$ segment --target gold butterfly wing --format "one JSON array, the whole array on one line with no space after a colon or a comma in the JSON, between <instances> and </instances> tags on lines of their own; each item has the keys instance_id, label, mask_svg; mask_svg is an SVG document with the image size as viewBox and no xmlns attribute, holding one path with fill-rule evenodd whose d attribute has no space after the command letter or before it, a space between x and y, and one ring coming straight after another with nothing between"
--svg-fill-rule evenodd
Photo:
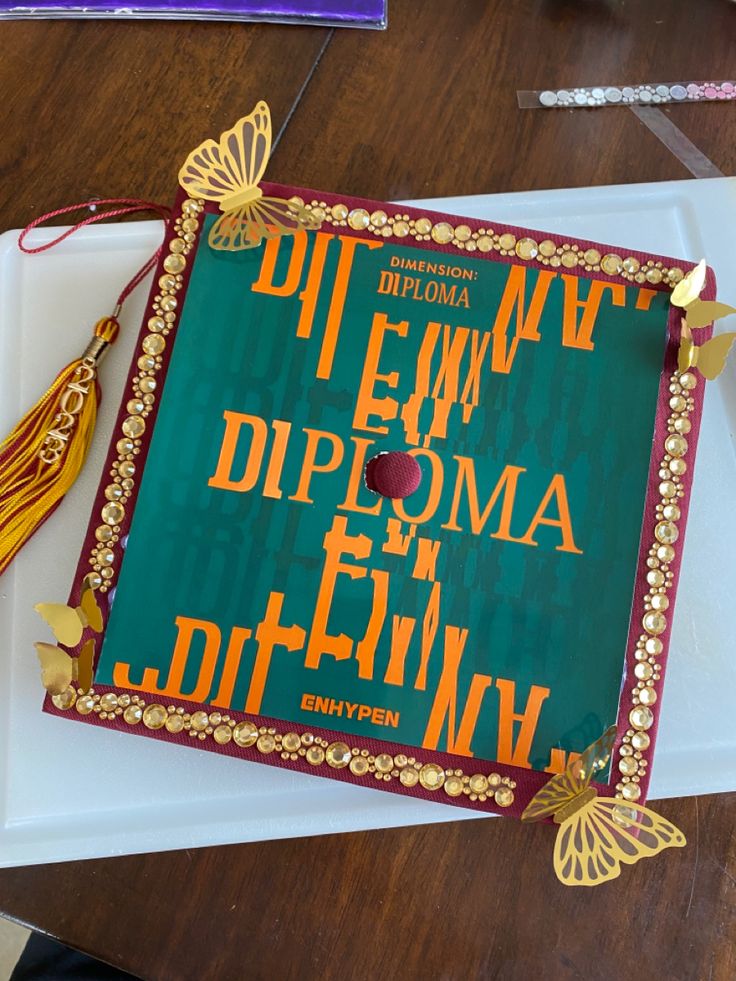
<instances>
[{"instance_id":1,"label":"gold butterfly wing","mask_svg":"<svg viewBox=\"0 0 736 981\"><path fill-rule=\"evenodd\" d=\"M731 348L736 338L736 333L731 332L717 335L701 345L695 346L690 341L690 348L686 348L684 354L682 343L678 357L678 367L682 372L680 353L685 362L690 366L696 367L706 379L713 380L723 371Z\"/></svg>"},{"instance_id":2,"label":"gold butterfly wing","mask_svg":"<svg viewBox=\"0 0 736 981\"><path fill-rule=\"evenodd\" d=\"M64 651L57 646L41 642L35 642L35 647L41 667L41 676L44 687L50 694L55 695L61 694L70 686L73 679L73 659Z\"/></svg>"},{"instance_id":3,"label":"gold butterfly wing","mask_svg":"<svg viewBox=\"0 0 736 981\"><path fill-rule=\"evenodd\" d=\"M77 681L79 687L83 692L87 692L92 687L95 649L95 643L94 639L90 639L85 642L79 655L73 662L72 668L73 672L73 680Z\"/></svg>"},{"instance_id":4,"label":"gold butterfly wing","mask_svg":"<svg viewBox=\"0 0 736 981\"><path fill-rule=\"evenodd\" d=\"M97 633L101 632L103 627L102 612L96 600L94 590L85 584L82 589L79 608L85 621L85 625L88 626Z\"/></svg>"},{"instance_id":5,"label":"gold butterfly wing","mask_svg":"<svg viewBox=\"0 0 736 981\"><path fill-rule=\"evenodd\" d=\"M48 603L38 603L34 608L47 623L58 641L68 647L74 647L79 643L85 625L77 610L64 604Z\"/></svg>"},{"instance_id":6,"label":"gold butterfly wing","mask_svg":"<svg viewBox=\"0 0 736 981\"><path fill-rule=\"evenodd\" d=\"M261 100L250 114L240 119L232 128L221 135L219 142L209 138L189 154L179 173L179 183L189 193L196 197L220 203L255 187L262 177L269 158L271 146L271 125L270 114L267 104Z\"/></svg>"},{"instance_id":7,"label":"gold butterfly wing","mask_svg":"<svg viewBox=\"0 0 736 981\"><path fill-rule=\"evenodd\" d=\"M653 856L669 847L683 847L686 843L685 836L675 825L643 806L609 798L594 798L561 824L556 839L554 853L554 868L559 880L567 885L592 886L617 878L620 874L621 864L634 864L641 859Z\"/></svg>"},{"instance_id":8,"label":"gold butterfly wing","mask_svg":"<svg viewBox=\"0 0 736 981\"><path fill-rule=\"evenodd\" d=\"M257 247L262 240L287 234L293 234L302 230L315 230L320 227L321 221L300 205L277 198L264 197L243 205L235 210L222 215L213 224L208 237L209 245L215 250L236 251Z\"/></svg>"},{"instance_id":9,"label":"gold butterfly wing","mask_svg":"<svg viewBox=\"0 0 736 981\"><path fill-rule=\"evenodd\" d=\"M685 275L681 281L674 288L671 295L671 304L685 309L698 298L705 284L707 269L705 259L701 259L699 263Z\"/></svg>"},{"instance_id":10,"label":"gold butterfly wing","mask_svg":"<svg viewBox=\"0 0 736 981\"><path fill-rule=\"evenodd\" d=\"M537 821L555 814L563 807L572 801L588 787L594 774L607 765L616 737L616 726L611 726L601 737L592 744L578 757L570 762L563 773L556 775L534 796L521 815L521 820L527 822Z\"/></svg>"}]
</instances>

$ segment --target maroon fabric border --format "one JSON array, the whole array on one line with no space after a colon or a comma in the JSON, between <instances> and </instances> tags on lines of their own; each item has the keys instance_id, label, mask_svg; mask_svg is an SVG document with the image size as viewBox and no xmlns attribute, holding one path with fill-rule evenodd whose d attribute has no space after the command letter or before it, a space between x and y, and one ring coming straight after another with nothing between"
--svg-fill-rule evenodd
<instances>
[{"instance_id":1,"label":"maroon fabric border","mask_svg":"<svg viewBox=\"0 0 736 981\"><path fill-rule=\"evenodd\" d=\"M446 769L461 769L465 773L473 772L486 773L494 771L516 782L515 798L511 807L501 808L491 798L484 802L471 800L465 795L453 798L443 793L427 791L418 784L412 788L406 788L397 780L381 781L353 775L347 767L337 770L325 765L314 767L301 757L295 761L282 759L277 752L264 755L253 746L247 749L239 747L232 741L225 745L216 744L210 736L206 740L193 739L184 731L174 735L165 729L149 730L142 723L132 726L124 722L121 716L112 719L100 720L95 712L82 716L75 712L57 709L48 694L42 708L47 713L120 731L131 732L209 751L298 771L348 782L359 786L388 791L441 803L465 807L480 812L490 812L519 817L531 797L549 780L549 774L500 764L496 761L436 752L392 742L360 737L333 729L314 727L309 729L314 735L330 740L340 740L352 745L359 744L374 754L385 752L393 755L400 753L420 759L424 762L434 762ZM614 762L608 784L597 785L600 794L613 797L618 778L615 766L618 748L628 727L628 715L631 707L630 692L637 682L633 672L636 661L634 655L637 640L642 631L640 627L644 596L647 591L646 572L646 558L650 544L654 541L655 507L659 499L657 487L659 482L658 472L663 443L667 433L667 420L669 413L669 376L676 366L680 329L680 315L673 307L668 322L668 339L665 347L653 436L653 444L637 566L637 572L633 590L632 611L617 722L618 735L613 757ZM297 195L308 201L315 200L330 206L342 202L350 208L364 208L370 212L380 209L406 215L410 218L426 217L434 222L448 220L455 225L459 219L473 230L492 226L495 233L510 232L518 237L529 236L538 240L549 239L559 245L573 242L584 249L596 248L603 254L610 252L633 256L643 263L650 259L661 261L666 265L677 265L687 272L694 264L682 260L603 244L587 240L574 239L535 230L411 207L295 187L264 183L263 188L267 194L285 197ZM143 319L135 352L126 381L125 387L102 477L95 499L69 599L72 604L78 603L82 579L89 572L88 556L96 543L94 532L99 523L98 514L105 501L104 492L110 469L117 456L116 446L122 421L127 417L126 403L130 396L132 380L136 373L141 339L148 333L146 323L153 314L152 303L158 288L158 279L164 273L163 262L168 252L169 241L175 236L172 219L169 225ZM674 562L670 565L674 578L669 595L670 605L667 616L667 630L660 637L663 643L663 651L659 659L663 666L662 677L656 686L658 696L654 724L649 731L651 745L646 756L651 760L654 754L669 643L691 490L705 385L702 376L698 375L699 384L692 394L696 406L690 417L692 429L688 437L688 469L682 479L685 495L679 502L682 516L678 524L680 534ZM178 295L179 301L177 321L174 330L168 336L161 369L157 377L157 399L147 419L146 431L143 435L141 450L136 462L137 479L134 492L126 507L126 514L121 526L121 540L128 532L134 510L141 472L144 468L171 355L176 341L176 331L201 234L201 230L188 259L184 274L184 286ZM238 711L224 710L235 721L248 720L259 726L274 726L285 733L291 729L303 729L302 725L263 716L252 716ZM400 243L408 247L456 256L462 253L450 244L439 245L433 241L425 242L408 237ZM503 256L496 252L482 253L475 251L471 259L539 267L534 260L524 261L515 255ZM619 282L628 287L632 286L630 281L617 276L600 276L594 272L577 267L573 269L564 269L564 273L591 279L602 279L610 284ZM113 691L117 693L138 694L150 705L157 696L135 690L95 686L95 693ZM705 300L715 298L715 277L709 268L705 288L702 295ZM188 711L215 711L214 707L201 703L188 702L184 699L177 699L177 704L185 705ZM336 234L369 239L367 233L342 226L334 229ZM644 803L651 772L651 763L639 782L643 793L638 803ZM177 194L172 212L173 218L180 214L182 202L189 196L180 188ZM646 284L645 288L657 291L669 291L665 284ZM205 204L205 213L216 213L218 208L212 204ZM104 598L101 603L104 619L107 620L108 606ZM114 587L118 572L110 582ZM703 331L700 336L708 336L709 331ZM119 572L120 562L116 568Z\"/></svg>"}]
</instances>

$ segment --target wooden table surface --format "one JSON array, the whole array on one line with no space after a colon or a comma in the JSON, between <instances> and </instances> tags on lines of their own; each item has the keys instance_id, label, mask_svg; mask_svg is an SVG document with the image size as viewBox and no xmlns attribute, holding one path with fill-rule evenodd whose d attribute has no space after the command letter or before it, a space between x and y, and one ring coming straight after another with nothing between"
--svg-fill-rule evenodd
<instances>
[{"instance_id":1,"label":"wooden table surface","mask_svg":"<svg viewBox=\"0 0 736 981\"><path fill-rule=\"evenodd\" d=\"M269 99L278 138L269 177L380 199L687 178L687 169L625 108L585 111L519 111L515 91L563 85L733 77L736 5L725 0L391 0L387 32L198 23L4 22L0 25L0 226L20 226L40 212L92 196L136 195L169 200L181 160L204 136L218 134L262 97ZM685 830L690 846L624 870L620 881L594 890L563 889L551 869L552 830L504 821L458 823L0 871L0 911L147 979L265 979L586 979L625 978L730 981L736 976L736 794L662 802L658 809ZM672 105L668 115L725 174L734 174L736 105Z\"/></svg>"}]
</instances>

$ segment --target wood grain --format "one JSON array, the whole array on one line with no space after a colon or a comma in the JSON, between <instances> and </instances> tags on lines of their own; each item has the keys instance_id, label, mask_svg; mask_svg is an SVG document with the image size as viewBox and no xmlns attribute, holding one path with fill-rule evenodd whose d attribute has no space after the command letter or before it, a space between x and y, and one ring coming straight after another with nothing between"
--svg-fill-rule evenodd
<instances>
[{"instance_id":1,"label":"wood grain","mask_svg":"<svg viewBox=\"0 0 736 981\"><path fill-rule=\"evenodd\" d=\"M246 978L250 981L356 981L420 979L529 981L533 978L608 981L635 978L675 981L731 981L736 974L736 837L732 826L736 794L660 803L658 809L684 829L690 845L624 870L618 882L594 889L564 889L550 867L554 829L500 819L237 846L4 871L0 875L2 910L144 977L172 981Z\"/></svg>"},{"instance_id":2,"label":"wood grain","mask_svg":"<svg viewBox=\"0 0 736 981\"><path fill-rule=\"evenodd\" d=\"M207 136L217 136L267 94L276 135L284 125L330 33L329 29L211 23L188 23L28 21L0 23L0 134L0 220L4 228L21 226L47 210L96 197L139 197L170 203L176 189L176 175L187 153ZM269 175L278 179L276 166Z\"/></svg>"},{"instance_id":3,"label":"wood grain","mask_svg":"<svg viewBox=\"0 0 736 981\"><path fill-rule=\"evenodd\" d=\"M482 3L477 0L392 0L386 33L215 24L77 23L0 23L0 118L2 122L0 216L4 228L24 223L40 211L91 196L142 195L169 200L182 155L206 135L219 132L262 95L269 97L276 129L294 111L268 172L273 179L389 199L563 186L685 178L688 172L627 109L549 112L517 110L516 90L591 83L730 77L736 8L724 0L516 0L512 3ZM0 871L0 911L150 980L170 981L411 979L541 979L729 981L736 976L736 794L663 802L656 807L685 831L690 845L624 871L618 882L593 890L564 890L550 867L554 829L494 820L83 862ZM734 168L734 106L672 106L671 118L727 174Z\"/></svg>"},{"instance_id":4,"label":"wood grain","mask_svg":"<svg viewBox=\"0 0 736 981\"><path fill-rule=\"evenodd\" d=\"M390 30L384 35L355 32L336 33L275 156L281 168L288 161L304 186L391 200L464 194L689 178L689 172L625 107L588 110L518 110L516 91L591 84L640 82L733 77L736 5L720 0L633 0L628 2L590 0L515 0L511 3L481 3L476 0L429 0L421 4L399 0L390 5ZM736 102L725 105L674 105L666 110L676 124L727 174L735 171L736 150L726 131L736 123Z\"/></svg>"}]
</instances>

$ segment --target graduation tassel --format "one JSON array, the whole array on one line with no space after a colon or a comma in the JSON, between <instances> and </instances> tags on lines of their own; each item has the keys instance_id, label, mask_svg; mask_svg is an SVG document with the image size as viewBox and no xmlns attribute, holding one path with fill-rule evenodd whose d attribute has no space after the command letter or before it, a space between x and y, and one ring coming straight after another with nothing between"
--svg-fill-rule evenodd
<instances>
[{"instance_id":1,"label":"graduation tassel","mask_svg":"<svg viewBox=\"0 0 736 981\"><path fill-rule=\"evenodd\" d=\"M36 404L29 410L0 444L0 576L24 544L57 507L81 471L93 435L101 393L98 381L98 365L119 332L118 315L126 298L157 264L160 247L129 282L119 296L112 316L104 317L96 323L93 336L80 358L66 366ZM19 247L26 253L33 254L51 248L83 226L109 218L141 211L154 210L166 221L170 210L164 206L135 199L109 199L57 210L39 218L24 229L19 238ZM25 236L44 221L61 214L99 205L116 205L120 207L93 214L40 247L30 248L24 245Z\"/></svg>"}]
</instances>

